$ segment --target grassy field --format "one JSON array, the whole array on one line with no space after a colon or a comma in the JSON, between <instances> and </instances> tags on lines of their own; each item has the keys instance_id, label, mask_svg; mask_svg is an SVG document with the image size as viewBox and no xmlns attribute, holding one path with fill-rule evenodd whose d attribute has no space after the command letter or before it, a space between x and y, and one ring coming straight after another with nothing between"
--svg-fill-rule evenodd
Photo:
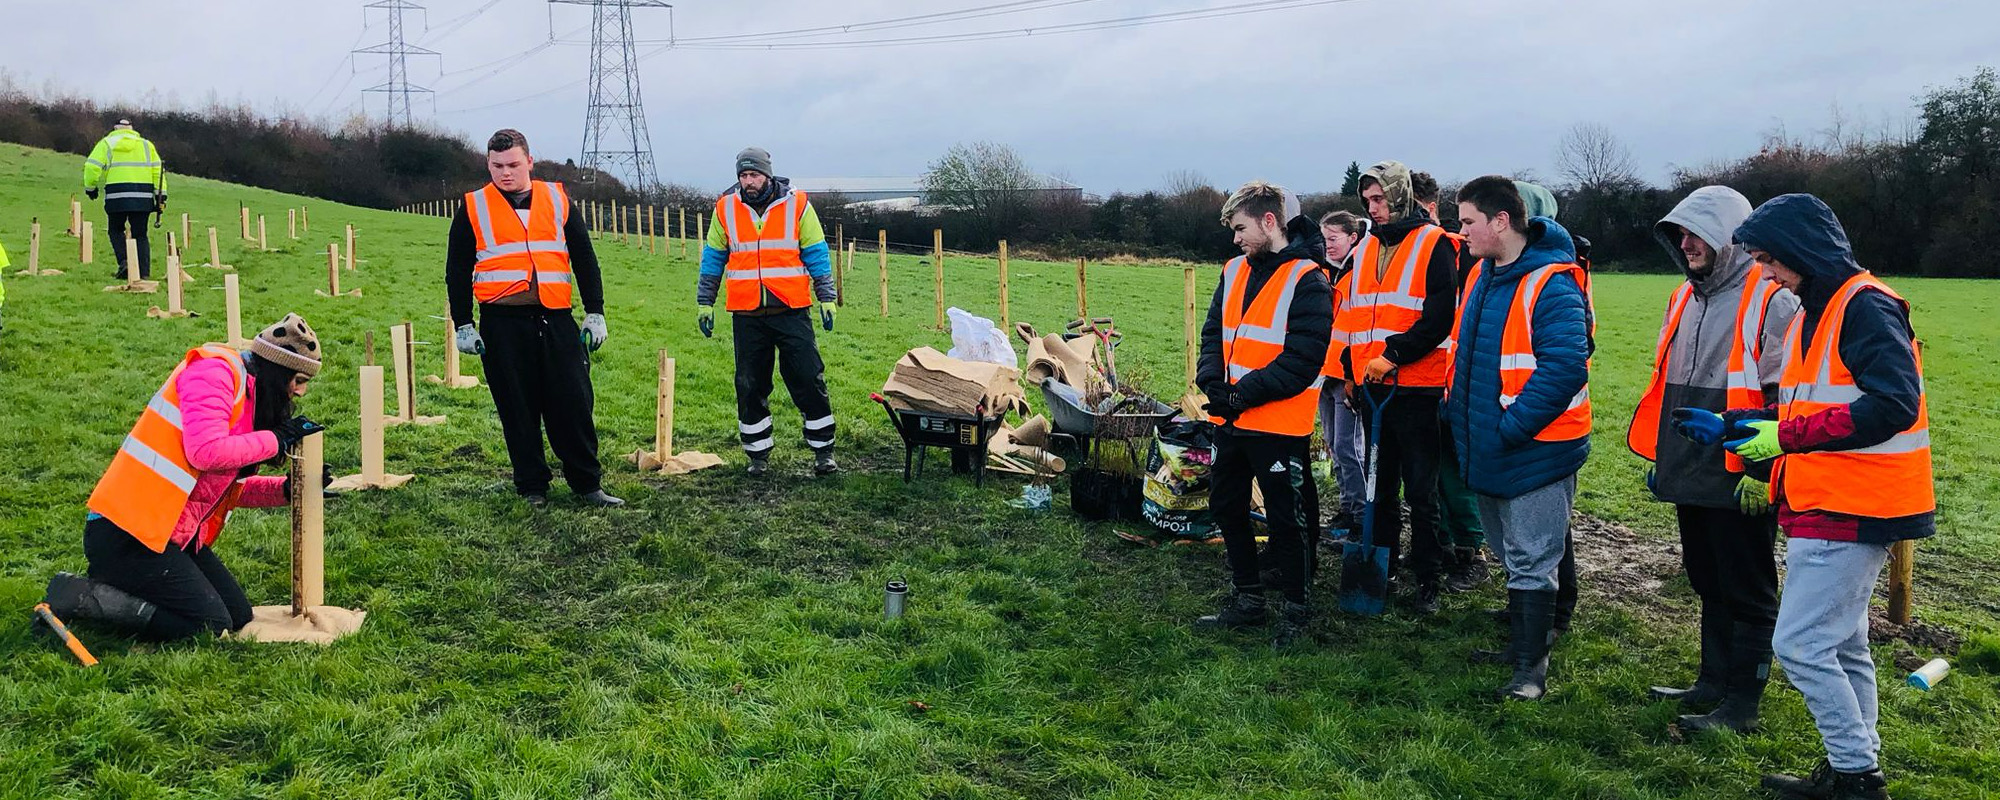
<instances>
[{"instance_id":1,"label":"grassy field","mask_svg":"<svg viewBox=\"0 0 2000 800\"><path fill-rule=\"evenodd\" d=\"M1503 671L1467 665L1466 652L1496 639L1478 610L1497 604L1498 590L1452 598L1438 617L1323 618L1314 645L1275 655L1260 636L1201 636L1188 628L1224 585L1219 553L1201 548L1136 549L1060 511L1038 517L1001 504L1018 486L932 476L905 488L896 438L868 396L905 348L948 343L932 329L928 262L891 259L892 315L876 315L874 257L861 257L837 331L823 337L847 474L811 480L794 412L780 402L779 477L756 483L738 474L726 324L708 341L694 330L692 265L603 240L611 340L596 357L597 415L612 491L633 502L622 511L585 511L559 489L550 508L531 514L506 490L506 457L487 394L420 384L420 410L449 424L388 431L390 470L419 475L408 488L329 501L328 599L371 612L362 633L328 648L208 641L156 647L86 631L103 664L87 671L31 632L25 612L0 615L0 797L640 798L1443 797L1710 798L1748 796L1760 770L1809 768L1820 749L1797 692L1774 686L1764 734L1672 741L1673 706L1646 701L1644 687L1692 674L1691 595L1677 579L1660 598L1591 598L1555 656L1551 702L1504 707L1489 698ZM223 336L218 273L196 267L191 320L146 319L153 298L105 293L111 259L80 268L62 227L77 158L0 144L0 235L21 267L29 217L44 221L43 264L71 270L64 277L8 278L0 387L0 607L26 610L54 570L81 570L82 503L137 410L186 347ZM218 228L243 283L247 328L298 310L320 331L330 362L302 408L332 426L329 461L352 472L363 333L418 320L420 374L441 369L443 220L362 210L182 177L172 207ZM1995 367L2000 284L1894 280L1916 304L1927 349L1944 534L1922 548L1920 614L1962 632L1991 637L2000 619L1991 559L2000 551L2000 382ZM1884 663L1883 734L1898 798L1984 798L2000 787L2000 653L1984 638L1936 692L1915 693ZM1665 513L1641 497L1638 462L1622 449L1623 421L1639 391L1669 278L1606 276L1599 282L1598 449L1583 479L1583 508L1665 541ZM1092 268L1089 298L1128 332L1120 366L1171 395L1182 367L1179 270L1129 266ZM729 467L676 479L644 478L615 458L645 445L653 426L654 360L662 347L679 358L679 446L726 455ZM283 603L290 585L286 515L248 510L237 515L219 548L256 603ZM1014 317L1051 329L1074 314L1072 266L1016 262L1011 275ZM349 221L361 230L360 299L322 299L325 244ZM997 309L990 261L951 260L948 301L988 315ZM235 235L238 202L270 217L277 253L247 252ZM881 585L894 577L912 584L909 616L881 621ZM283 242L285 207L310 205L312 233Z\"/></svg>"}]
</instances>

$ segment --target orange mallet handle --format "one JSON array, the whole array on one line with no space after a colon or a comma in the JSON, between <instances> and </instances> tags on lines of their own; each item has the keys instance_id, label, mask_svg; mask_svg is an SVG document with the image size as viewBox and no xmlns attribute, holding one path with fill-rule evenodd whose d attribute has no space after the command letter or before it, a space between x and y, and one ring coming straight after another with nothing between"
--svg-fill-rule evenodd
<instances>
[{"instance_id":1,"label":"orange mallet handle","mask_svg":"<svg viewBox=\"0 0 2000 800\"><path fill-rule=\"evenodd\" d=\"M52 612L46 602L34 606L34 613L53 631L61 638L66 646L84 666L94 666L99 662L77 637L70 632L67 628Z\"/></svg>"}]
</instances>

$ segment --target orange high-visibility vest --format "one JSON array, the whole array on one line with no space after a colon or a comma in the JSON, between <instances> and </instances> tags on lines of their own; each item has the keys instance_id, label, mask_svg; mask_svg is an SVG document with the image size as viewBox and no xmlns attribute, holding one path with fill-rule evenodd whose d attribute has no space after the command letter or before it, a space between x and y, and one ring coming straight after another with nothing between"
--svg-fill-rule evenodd
<instances>
[{"instance_id":1,"label":"orange high-visibility vest","mask_svg":"<svg viewBox=\"0 0 2000 800\"><path fill-rule=\"evenodd\" d=\"M1877 445L1851 450L1790 453L1779 456L1773 468L1772 497L1797 512L1820 511L1875 518L1892 518L1932 512L1936 509L1926 399L1920 393L1917 419L1908 429ZM1853 403L1864 396L1840 355L1838 346L1848 302L1864 288L1879 291L1907 305L1906 301L1865 270L1846 281L1820 317L1809 350L1800 351L1805 314L1794 318L1786 339L1787 356L1780 382L1779 423ZM1921 387L1922 364L1920 351L1916 358Z\"/></svg>"},{"instance_id":2,"label":"orange high-visibility vest","mask_svg":"<svg viewBox=\"0 0 2000 800\"><path fill-rule=\"evenodd\" d=\"M248 377L238 351L218 346L206 346L189 351L144 409L89 498L87 506L139 540L156 553L164 551L197 483L197 471L187 462L183 442L182 422L176 379L189 366L204 358L221 359L230 366L236 393L230 416L232 426L248 412L247 397ZM215 511L203 522L202 539L212 539L239 500L244 485L239 478L225 493Z\"/></svg>"},{"instance_id":3,"label":"orange high-visibility vest","mask_svg":"<svg viewBox=\"0 0 2000 800\"><path fill-rule=\"evenodd\" d=\"M1512 405L1526 386L1536 367L1533 345L1533 311L1542 290L1550 279L1559 274L1568 274L1582 286L1581 268L1572 263L1544 265L1517 281L1502 337L1499 369L1501 388L1499 403L1503 409ZM1592 415L1587 382L1572 398L1566 410L1533 437L1537 440L1549 442L1570 441L1588 436L1591 432ZM1463 317L1462 312L1454 325L1447 362L1448 370L1455 361ZM1464 292L1467 297L1488 263L1482 259L1468 272ZM1595 318L1590 314L1589 332L1594 336ZM1590 306L1589 295L1585 291L1586 305Z\"/></svg>"},{"instance_id":4,"label":"orange high-visibility vest","mask_svg":"<svg viewBox=\"0 0 2000 800\"><path fill-rule=\"evenodd\" d=\"M1222 357L1232 386L1249 373L1272 363L1283 351L1290 311L1298 283L1311 278L1318 265L1307 259L1297 259L1280 266L1259 291L1246 310L1244 300L1251 269L1242 255L1229 262L1223 273ZM1237 429L1292 436L1311 436L1314 425L1323 376L1300 394L1247 409L1234 421ZM1210 417L1217 426L1225 423L1221 418Z\"/></svg>"},{"instance_id":5,"label":"orange high-visibility vest","mask_svg":"<svg viewBox=\"0 0 2000 800\"><path fill-rule=\"evenodd\" d=\"M1752 263L1739 301L1735 345L1730 350L1726 386L1726 409L1761 409L1766 405L1758 369L1758 361L1762 354L1763 325L1768 304L1781 287L1762 279L1763 266ZM1628 447L1636 454L1650 461L1656 460L1668 360L1673 338L1694 291L1693 284L1683 282L1673 295L1657 344L1652 379L1635 412L1627 436ZM1732 473L1743 473L1747 467L1741 458L1724 450L1725 467Z\"/></svg>"},{"instance_id":6,"label":"orange high-visibility vest","mask_svg":"<svg viewBox=\"0 0 2000 800\"><path fill-rule=\"evenodd\" d=\"M1444 229L1426 224L1407 235L1396 258L1378 280L1375 267L1382 254L1381 242L1371 234L1356 245L1360 250L1344 286L1345 306L1335 317L1335 341L1346 348L1354 380L1362 374L1366 364L1385 353L1387 337L1406 332L1420 320L1427 291L1427 270L1434 250L1444 238ZM1444 387L1447 375L1445 354L1450 342L1441 342L1436 350L1411 363L1398 366L1399 384L1408 387Z\"/></svg>"},{"instance_id":7,"label":"orange high-visibility vest","mask_svg":"<svg viewBox=\"0 0 2000 800\"><path fill-rule=\"evenodd\" d=\"M716 205L715 218L723 224L729 247L725 278L726 311L755 311L762 305L764 292L768 292L788 308L804 308L811 304L813 297L811 280L801 255L799 231L807 205L807 195L794 190L786 197L769 205L763 214L758 214L734 192L722 196Z\"/></svg>"},{"instance_id":8,"label":"orange high-visibility vest","mask_svg":"<svg viewBox=\"0 0 2000 800\"><path fill-rule=\"evenodd\" d=\"M533 181L526 221L493 183L465 195L469 219L475 233L477 251L473 274L474 299L483 304L535 288L540 305L552 309L570 309L572 300L572 273L564 229L569 211L569 201L561 183Z\"/></svg>"}]
</instances>

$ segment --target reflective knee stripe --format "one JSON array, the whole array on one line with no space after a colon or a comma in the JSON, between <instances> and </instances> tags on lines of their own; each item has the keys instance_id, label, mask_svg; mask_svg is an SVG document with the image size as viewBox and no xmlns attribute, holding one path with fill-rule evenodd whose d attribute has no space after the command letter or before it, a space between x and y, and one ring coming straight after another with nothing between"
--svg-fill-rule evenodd
<instances>
[{"instance_id":1,"label":"reflective knee stripe","mask_svg":"<svg viewBox=\"0 0 2000 800\"><path fill-rule=\"evenodd\" d=\"M754 441L744 441L741 446L744 451L751 453L755 453L767 451L773 448L774 444L774 440L768 437Z\"/></svg>"},{"instance_id":2,"label":"reflective knee stripe","mask_svg":"<svg viewBox=\"0 0 2000 800\"><path fill-rule=\"evenodd\" d=\"M747 424L739 422L739 433L745 436L751 436L768 433L773 428L773 419L768 416L760 421Z\"/></svg>"},{"instance_id":3,"label":"reflective knee stripe","mask_svg":"<svg viewBox=\"0 0 2000 800\"><path fill-rule=\"evenodd\" d=\"M835 423L835 418L831 414L820 418L805 421L804 426L807 430L815 430L832 427Z\"/></svg>"}]
</instances>

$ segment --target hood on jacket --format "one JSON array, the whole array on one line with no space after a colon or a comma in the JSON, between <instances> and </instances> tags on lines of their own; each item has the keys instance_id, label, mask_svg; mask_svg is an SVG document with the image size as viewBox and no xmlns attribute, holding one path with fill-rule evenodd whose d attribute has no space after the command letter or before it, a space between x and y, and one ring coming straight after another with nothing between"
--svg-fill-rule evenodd
<instances>
[{"instance_id":1,"label":"hood on jacket","mask_svg":"<svg viewBox=\"0 0 2000 800\"><path fill-rule=\"evenodd\" d=\"M1752 206L1742 194L1726 186L1712 185L1698 188L1681 201L1653 227L1653 235L1697 289L1734 284L1736 278L1748 270L1752 261L1746 249L1733 243L1734 232L1752 212ZM1691 271L1679 244L1680 229L1693 233L1716 251L1715 262L1706 274L1697 274Z\"/></svg>"},{"instance_id":2,"label":"hood on jacket","mask_svg":"<svg viewBox=\"0 0 2000 800\"><path fill-rule=\"evenodd\" d=\"M1410 217L1417 210L1414 202L1411 173L1407 166L1397 161L1389 160L1375 164L1363 173L1363 179L1373 179L1383 187L1390 210L1391 220L1401 221Z\"/></svg>"},{"instance_id":3,"label":"hood on jacket","mask_svg":"<svg viewBox=\"0 0 2000 800\"><path fill-rule=\"evenodd\" d=\"M1805 309L1816 312L1824 307L1841 284L1862 270L1854 258L1847 235L1834 213L1825 203L1813 195L1800 193L1777 196L1758 207L1734 230L1733 241L1745 248L1764 251L1803 278L1799 295Z\"/></svg>"},{"instance_id":4,"label":"hood on jacket","mask_svg":"<svg viewBox=\"0 0 2000 800\"><path fill-rule=\"evenodd\" d=\"M1556 198L1551 191L1540 185L1514 179L1513 183L1523 200L1529 217L1545 217L1551 219L1557 218L1559 209Z\"/></svg>"},{"instance_id":5,"label":"hood on jacket","mask_svg":"<svg viewBox=\"0 0 2000 800\"><path fill-rule=\"evenodd\" d=\"M1328 259L1324 234L1319 225L1306 215L1299 215L1292 218L1285 230L1288 241L1287 246L1280 251L1279 255L1287 259L1304 258L1311 260L1330 273L1335 266Z\"/></svg>"},{"instance_id":6,"label":"hood on jacket","mask_svg":"<svg viewBox=\"0 0 2000 800\"><path fill-rule=\"evenodd\" d=\"M1511 283L1539 268L1553 264L1573 263L1575 259L1574 244L1568 231L1551 218L1537 216L1530 219L1527 235L1529 243L1520 256L1513 263L1493 268L1492 273L1496 281Z\"/></svg>"}]
</instances>

